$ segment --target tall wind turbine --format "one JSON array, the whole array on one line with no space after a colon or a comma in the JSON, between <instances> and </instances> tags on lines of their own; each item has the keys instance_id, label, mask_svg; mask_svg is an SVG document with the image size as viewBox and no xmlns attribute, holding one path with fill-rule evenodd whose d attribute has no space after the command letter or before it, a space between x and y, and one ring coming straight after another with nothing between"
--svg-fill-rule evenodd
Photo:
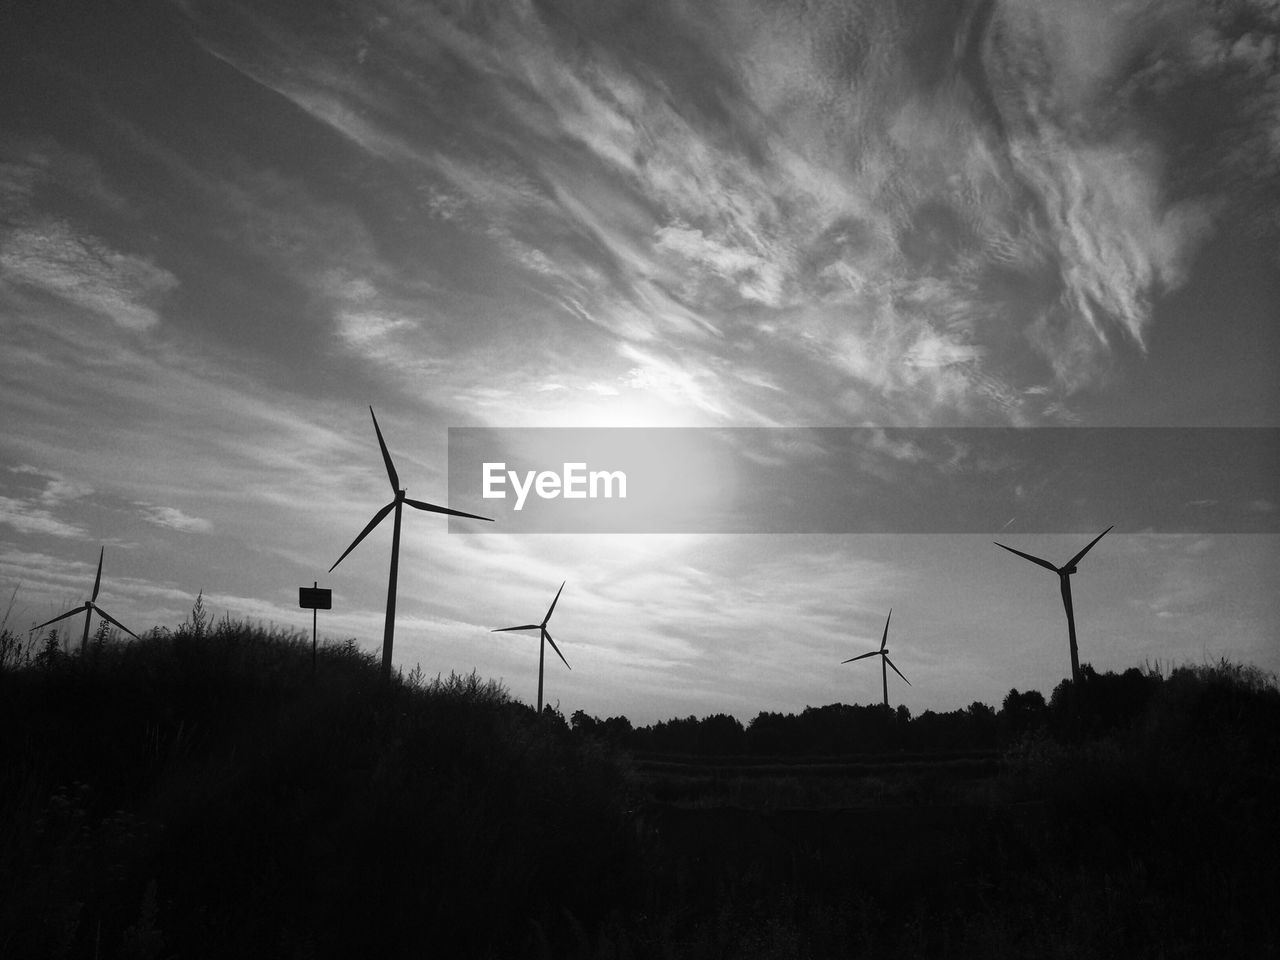
<instances>
[{"instance_id":1,"label":"tall wind turbine","mask_svg":"<svg viewBox=\"0 0 1280 960\"><path fill-rule=\"evenodd\" d=\"M390 513L394 511L394 520L386 612L385 616L382 673L384 681L389 681L391 673L394 623L397 591L398 559L402 508L405 504L423 511L493 522L491 519L408 498L405 490L400 487L399 479L371 406L370 410L382 455L393 493L393 500L378 511L363 530L330 568L330 572Z\"/></svg>"},{"instance_id":2,"label":"tall wind turbine","mask_svg":"<svg viewBox=\"0 0 1280 960\"><path fill-rule=\"evenodd\" d=\"M848 663L874 656L880 656L882 660L883 703L887 708L889 704L887 690L887 672L886 665L893 668L895 672L906 682L911 685L907 679L890 659L887 650L887 636L892 610L890 610L885 626L880 647L878 650L863 654L842 662Z\"/></svg>"},{"instance_id":3,"label":"tall wind turbine","mask_svg":"<svg viewBox=\"0 0 1280 960\"><path fill-rule=\"evenodd\" d=\"M100 587L104 550L104 546L101 550L93 590L91 596L81 607L77 607L33 628L33 631L38 630L64 619L71 617L81 612L85 613L85 620L82 638L81 651L86 648L92 612L97 612L100 617L114 625L136 639L141 639L95 603Z\"/></svg>"},{"instance_id":4,"label":"tall wind turbine","mask_svg":"<svg viewBox=\"0 0 1280 960\"><path fill-rule=\"evenodd\" d=\"M549 633L547 625L565 584L563 581L561 586L541 623L537 624L530 624L496 629L490 632L501 632L535 630L540 631L540 645L537 700L537 714L541 717L543 700L543 681L545 646L548 642L567 668L571 669Z\"/></svg>"},{"instance_id":5,"label":"tall wind turbine","mask_svg":"<svg viewBox=\"0 0 1280 960\"><path fill-rule=\"evenodd\" d=\"M998 542L994 543L1006 550L1058 574L1060 579L1060 588L1068 624L1070 652L1073 684L1079 684L1079 669L1078 652L1070 582L1070 576L1077 571L1077 564L1094 545L1113 528L1113 524L1092 540L1063 566L1059 568L1050 562L1007 546Z\"/></svg>"}]
</instances>

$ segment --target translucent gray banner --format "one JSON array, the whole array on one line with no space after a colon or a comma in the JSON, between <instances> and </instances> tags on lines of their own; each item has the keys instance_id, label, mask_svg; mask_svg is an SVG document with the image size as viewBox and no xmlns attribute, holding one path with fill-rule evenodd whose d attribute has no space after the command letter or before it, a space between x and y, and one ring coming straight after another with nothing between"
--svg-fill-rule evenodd
<instances>
[{"instance_id":1,"label":"translucent gray banner","mask_svg":"<svg viewBox=\"0 0 1280 960\"><path fill-rule=\"evenodd\" d=\"M1115 523L1119 532L1198 533L1280 533L1280 430L1251 428L511 428L450 428L449 433L449 503L453 508L494 517L494 526L450 518L452 533L993 533L1005 530L1042 533L1090 533Z\"/></svg>"}]
</instances>

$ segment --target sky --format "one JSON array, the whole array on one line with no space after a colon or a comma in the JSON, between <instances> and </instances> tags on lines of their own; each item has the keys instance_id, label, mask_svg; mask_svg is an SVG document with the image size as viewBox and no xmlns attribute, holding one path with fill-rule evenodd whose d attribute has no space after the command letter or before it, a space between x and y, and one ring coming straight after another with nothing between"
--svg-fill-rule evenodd
<instances>
[{"instance_id":1,"label":"sky","mask_svg":"<svg viewBox=\"0 0 1280 960\"><path fill-rule=\"evenodd\" d=\"M101 606L135 631L181 623L200 590L214 613L309 630L296 588L318 582L335 596L320 635L380 650L391 535L387 522L327 571L390 495L368 408L373 408L408 496L483 515L492 503L449 473L449 428L776 428L775 438L817 428L1108 428L1124 452L1123 428L1280 428L1280 4L1274 0L1008 0L972 3L722 0L94 2L51 0L9 13L0 49L0 584L12 628L24 629L84 601L105 547ZM470 535L436 515L406 510L401 545L395 664L431 675L479 670L530 703L536 691L537 637L490 630L538 620L566 581L550 627L573 671L547 661L547 702L637 721L880 700L875 662L839 663L877 646L890 608L889 652L911 685L892 677L889 698L917 712L999 702L1011 688L1049 690L1069 672L1065 619L1053 575L992 546L992 538L1060 564L1112 523L1072 580L1082 660L1101 670L1232 658L1280 671L1275 474L1221 526L1191 530L1084 511L1085 526L1049 521L1045 503L1014 503L999 529L958 533L943 520L973 489L945 487L907 531L528 533L498 522ZM1251 430L1222 475L1276 462L1268 433ZM1206 506L1236 493L1206 480L1193 503ZM803 472L805 450L783 444L776 462ZM1132 502L1134 475L1115 475Z\"/></svg>"}]
</instances>

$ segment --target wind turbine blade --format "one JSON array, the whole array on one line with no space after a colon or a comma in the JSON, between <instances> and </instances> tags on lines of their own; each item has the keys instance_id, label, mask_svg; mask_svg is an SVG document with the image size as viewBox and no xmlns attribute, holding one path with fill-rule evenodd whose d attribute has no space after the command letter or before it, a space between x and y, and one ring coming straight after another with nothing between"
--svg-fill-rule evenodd
<instances>
[{"instance_id":1,"label":"wind turbine blade","mask_svg":"<svg viewBox=\"0 0 1280 960\"><path fill-rule=\"evenodd\" d=\"M382 435L371 405L370 410L381 451L392 488L393 494L398 495L400 488L397 474Z\"/></svg>"},{"instance_id":2,"label":"wind turbine blade","mask_svg":"<svg viewBox=\"0 0 1280 960\"><path fill-rule=\"evenodd\" d=\"M94 585L90 600L91 602L97 598L99 592L104 552L105 548L103 546L100 550L100 556Z\"/></svg>"},{"instance_id":3,"label":"wind turbine blade","mask_svg":"<svg viewBox=\"0 0 1280 960\"><path fill-rule=\"evenodd\" d=\"M1056 573L1058 572L1058 568L1053 564L1048 561L1023 552L1007 546L998 542L992 542L996 545L1008 551L1024 558Z\"/></svg>"},{"instance_id":4,"label":"wind turbine blade","mask_svg":"<svg viewBox=\"0 0 1280 960\"><path fill-rule=\"evenodd\" d=\"M32 631L38 630L64 619L72 616L85 610L84 606L80 606L32 628Z\"/></svg>"},{"instance_id":5,"label":"wind turbine blade","mask_svg":"<svg viewBox=\"0 0 1280 960\"><path fill-rule=\"evenodd\" d=\"M848 663L874 656L880 655L880 651L877 650L854 657L842 662L843 663Z\"/></svg>"},{"instance_id":6,"label":"wind turbine blade","mask_svg":"<svg viewBox=\"0 0 1280 960\"><path fill-rule=\"evenodd\" d=\"M548 633L543 626L543 634L554 650L568 669L572 669L552 638L549 632Z\"/></svg>"},{"instance_id":7,"label":"wind turbine blade","mask_svg":"<svg viewBox=\"0 0 1280 960\"><path fill-rule=\"evenodd\" d=\"M329 569L329 573L357 546L365 536L385 518L395 506L395 500L382 508L374 517L337 560Z\"/></svg>"},{"instance_id":8,"label":"wind turbine blade","mask_svg":"<svg viewBox=\"0 0 1280 960\"><path fill-rule=\"evenodd\" d=\"M1095 538L1069 561L1065 566L1068 568L1074 567L1093 546L1114 527L1114 523Z\"/></svg>"},{"instance_id":9,"label":"wind turbine blade","mask_svg":"<svg viewBox=\"0 0 1280 960\"><path fill-rule=\"evenodd\" d=\"M563 581L561 586L551 604L543 621L543 626L547 623L551 617L559 597L562 591L564 586L567 581Z\"/></svg>"},{"instance_id":10,"label":"wind turbine blade","mask_svg":"<svg viewBox=\"0 0 1280 960\"><path fill-rule=\"evenodd\" d=\"M531 624L529 625L516 626L491 630L491 632L503 632L529 630L537 630L541 629L541 624Z\"/></svg>"},{"instance_id":11,"label":"wind turbine blade","mask_svg":"<svg viewBox=\"0 0 1280 960\"><path fill-rule=\"evenodd\" d=\"M882 642L880 646L881 652L885 649L887 642L887 634L892 613L892 609L891 609L887 618L882 638Z\"/></svg>"},{"instance_id":12,"label":"wind turbine blade","mask_svg":"<svg viewBox=\"0 0 1280 960\"><path fill-rule=\"evenodd\" d=\"M102 609L96 605L92 608L103 618L136 639L140 639L138 636Z\"/></svg>"},{"instance_id":13,"label":"wind turbine blade","mask_svg":"<svg viewBox=\"0 0 1280 960\"><path fill-rule=\"evenodd\" d=\"M435 505L420 501L405 498L404 503L420 510L448 515L481 520L492 522L492 518L483 517Z\"/></svg>"},{"instance_id":14,"label":"wind turbine blade","mask_svg":"<svg viewBox=\"0 0 1280 960\"><path fill-rule=\"evenodd\" d=\"M910 682L893 663L891 659L886 655L884 659L893 670L906 682L911 686Z\"/></svg>"}]
</instances>

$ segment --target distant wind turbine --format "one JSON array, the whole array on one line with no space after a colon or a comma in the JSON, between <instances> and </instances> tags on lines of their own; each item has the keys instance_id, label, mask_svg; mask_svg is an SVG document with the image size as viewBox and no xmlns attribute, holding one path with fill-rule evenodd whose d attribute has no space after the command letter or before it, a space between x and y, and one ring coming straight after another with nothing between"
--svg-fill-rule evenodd
<instances>
[{"instance_id":1,"label":"distant wind turbine","mask_svg":"<svg viewBox=\"0 0 1280 960\"><path fill-rule=\"evenodd\" d=\"M1070 581L1070 576L1077 571L1077 564L1094 545L1113 528L1113 524L1092 540L1063 566L1058 567L1048 561L1012 548L998 542L993 542L998 546L1058 574L1060 579L1060 588L1067 618L1073 683L1079 684L1079 662Z\"/></svg>"},{"instance_id":2,"label":"distant wind turbine","mask_svg":"<svg viewBox=\"0 0 1280 960\"><path fill-rule=\"evenodd\" d=\"M530 624L496 629L490 632L501 632L535 630L540 631L540 646L537 701L537 714L541 717L543 700L543 681L545 646L548 642L568 669L572 669L565 659L549 633L547 625L565 584L563 581L561 586L541 623L537 624Z\"/></svg>"},{"instance_id":3,"label":"distant wind turbine","mask_svg":"<svg viewBox=\"0 0 1280 960\"><path fill-rule=\"evenodd\" d=\"M394 625L397 589L398 561L402 508L405 504L424 511L493 522L491 519L408 498L405 490L400 487L399 479L371 406L370 412L394 497L392 501L378 511L363 530L330 568L330 572L390 513L394 510L394 520L387 602L385 615L382 672L384 681L389 681L391 673Z\"/></svg>"},{"instance_id":4,"label":"distant wind turbine","mask_svg":"<svg viewBox=\"0 0 1280 960\"><path fill-rule=\"evenodd\" d=\"M91 596L81 607L77 607L33 628L33 631L38 630L64 619L74 616L82 611L86 615L82 637L81 651L86 648L92 612L97 612L100 617L114 625L136 639L141 639L95 603L100 587L103 559L105 547L100 550L100 555L93 590Z\"/></svg>"},{"instance_id":5,"label":"distant wind turbine","mask_svg":"<svg viewBox=\"0 0 1280 960\"><path fill-rule=\"evenodd\" d=\"M890 659L887 650L887 636L892 610L890 610L885 626L880 647L878 650L863 654L842 662L848 663L874 656L880 656L882 660L883 703L887 708L889 704L887 689L887 672L886 665L893 668L895 672L906 682L911 685L907 679Z\"/></svg>"}]
</instances>

